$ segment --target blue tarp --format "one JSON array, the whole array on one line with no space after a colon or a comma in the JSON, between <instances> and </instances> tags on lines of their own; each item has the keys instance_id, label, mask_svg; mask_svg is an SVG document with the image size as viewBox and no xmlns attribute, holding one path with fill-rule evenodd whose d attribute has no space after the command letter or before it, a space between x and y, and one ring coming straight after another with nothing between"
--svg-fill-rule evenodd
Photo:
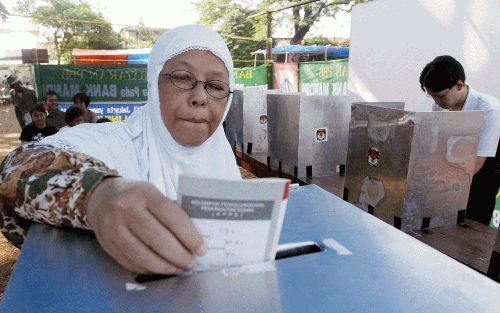
<instances>
[{"instance_id":1,"label":"blue tarp","mask_svg":"<svg viewBox=\"0 0 500 313\"><path fill-rule=\"evenodd\" d=\"M272 55L290 53L294 54L324 54L326 49L328 58L348 58L349 54L349 47L317 46L290 45L286 46L283 46L272 48ZM260 53L265 54L265 50L260 50L253 53Z\"/></svg>"},{"instance_id":2,"label":"blue tarp","mask_svg":"<svg viewBox=\"0 0 500 313\"><path fill-rule=\"evenodd\" d=\"M348 58L349 52L349 47L341 47L319 46L311 46L293 45L284 46L276 47L272 49L272 54L283 54L287 53L304 54L324 54L326 49L328 57L343 58Z\"/></svg>"},{"instance_id":3,"label":"blue tarp","mask_svg":"<svg viewBox=\"0 0 500 313\"><path fill-rule=\"evenodd\" d=\"M148 62L148 60L149 54L129 54L127 59L127 63L130 64L147 64Z\"/></svg>"},{"instance_id":4,"label":"blue tarp","mask_svg":"<svg viewBox=\"0 0 500 313\"><path fill-rule=\"evenodd\" d=\"M341 59L349 57L349 47L316 46L290 45L286 46L282 46L276 47L271 50L273 55L289 53L296 54L324 54L326 49L328 59ZM147 64L149 54L129 54L127 64ZM253 53L260 53L265 54L265 50L260 50Z\"/></svg>"}]
</instances>

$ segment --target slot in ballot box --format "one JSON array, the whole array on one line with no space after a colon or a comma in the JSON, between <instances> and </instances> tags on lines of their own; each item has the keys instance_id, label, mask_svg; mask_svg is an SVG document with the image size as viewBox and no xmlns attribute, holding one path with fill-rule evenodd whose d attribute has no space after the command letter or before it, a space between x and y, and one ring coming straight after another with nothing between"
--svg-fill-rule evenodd
<instances>
[{"instance_id":1,"label":"slot in ballot box","mask_svg":"<svg viewBox=\"0 0 500 313\"><path fill-rule=\"evenodd\" d=\"M347 98L343 96L318 96L271 94L267 98L269 155L271 166L280 169L286 174L296 177L322 177L335 175L337 166L345 164L347 149L348 130L350 109Z\"/></svg>"},{"instance_id":2,"label":"slot in ballot box","mask_svg":"<svg viewBox=\"0 0 500 313\"><path fill-rule=\"evenodd\" d=\"M278 90L263 90L256 88L246 88L241 90L234 90L231 107L225 119L224 125L226 136L233 149L246 153L250 153L255 152L259 153L268 151L267 127L268 120L267 115L267 100L266 95L281 92Z\"/></svg>"},{"instance_id":3,"label":"slot in ballot box","mask_svg":"<svg viewBox=\"0 0 500 313\"><path fill-rule=\"evenodd\" d=\"M352 103L344 195L344 199L404 231L431 228L462 223L464 218L480 135L483 123L483 112L415 112L370 105L370 103Z\"/></svg>"},{"instance_id":4,"label":"slot in ballot box","mask_svg":"<svg viewBox=\"0 0 500 313\"><path fill-rule=\"evenodd\" d=\"M76 232L39 224L33 224L0 306L0 313L81 313L95 312L118 313L200 313L258 313L351 312L417 313L426 312L455 313L487 313L498 312L498 299L500 284L441 253L314 185L310 185L291 190L279 245L290 245L297 242L312 241L322 246L322 251L276 260L274 271L260 272L256 270L247 272L215 271L142 283L127 290L127 283L134 283L134 275L123 269L106 255L91 234Z\"/></svg>"}]
</instances>

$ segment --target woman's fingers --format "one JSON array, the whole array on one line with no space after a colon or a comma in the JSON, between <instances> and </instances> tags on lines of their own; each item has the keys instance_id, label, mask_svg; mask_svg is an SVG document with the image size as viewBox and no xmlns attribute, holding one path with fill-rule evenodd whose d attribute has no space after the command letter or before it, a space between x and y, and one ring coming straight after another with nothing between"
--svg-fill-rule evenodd
<instances>
[{"instance_id":1,"label":"woman's fingers","mask_svg":"<svg viewBox=\"0 0 500 313\"><path fill-rule=\"evenodd\" d=\"M202 255L206 252L207 247L202 237L188 216L182 208L174 202L167 199L160 194L162 196L152 198L148 200L148 209L158 220L162 225L166 228L192 253L198 255Z\"/></svg>"},{"instance_id":2,"label":"woman's fingers","mask_svg":"<svg viewBox=\"0 0 500 313\"><path fill-rule=\"evenodd\" d=\"M87 215L88 221L95 233L99 242L106 252L120 264L130 270L142 273L157 273L172 274L177 273L182 269L191 268L194 264L194 254L202 255L207 249L201 236L185 212L176 204L168 199L151 184L120 178L111 178L103 181L92 193L87 206Z\"/></svg>"},{"instance_id":3,"label":"woman's fingers","mask_svg":"<svg viewBox=\"0 0 500 313\"><path fill-rule=\"evenodd\" d=\"M176 274L182 271L182 270L168 262L158 255L127 229L121 228L118 232L116 240L114 240L115 246L121 253L122 258L119 260L132 263L135 267L145 269L137 272L144 274L154 273L163 274Z\"/></svg>"},{"instance_id":4,"label":"woman's fingers","mask_svg":"<svg viewBox=\"0 0 500 313\"><path fill-rule=\"evenodd\" d=\"M183 269L191 269L195 264L194 256L188 251L186 249L171 232L167 229L151 214L148 211L144 210L139 219L133 223L129 225L131 233L140 240L159 256L169 263Z\"/></svg>"},{"instance_id":5,"label":"woman's fingers","mask_svg":"<svg viewBox=\"0 0 500 313\"><path fill-rule=\"evenodd\" d=\"M116 243L112 240L102 240L96 231L96 237L101 246L106 253L110 256L118 263L126 269L133 272L141 273L145 273L149 272L145 268L138 264L136 264L126 255L121 252Z\"/></svg>"}]
</instances>

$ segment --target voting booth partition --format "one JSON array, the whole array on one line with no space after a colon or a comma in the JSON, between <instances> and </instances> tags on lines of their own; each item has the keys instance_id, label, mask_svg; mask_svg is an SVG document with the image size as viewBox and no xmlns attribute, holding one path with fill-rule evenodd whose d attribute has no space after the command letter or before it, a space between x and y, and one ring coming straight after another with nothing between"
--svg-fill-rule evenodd
<instances>
[{"instance_id":1,"label":"voting booth partition","mask_svg":"<svg viewBox=\"0 0 500 313\"><path fill-rule=\"evenodd\" d=\"M267 126L268 121L267 114L267 95L281 92L277 90L263 90L256 88L246 88L241 90L235 90L233 96L231 107L225 119L224 126L226 136L233 149L245 153L251 154L252 152L263 153L267 153L268 149Z\"/></svg>"},{"instance_id":2,"label":"voting booth partition","mask_svg":"<svg viewBox=\"0 0 500 313\"><path fill-rule=\"evenodd\" d=\"M302 178L320 177L336 175L337 168L345 163L347 152L346 148L347 144L349 119L350 111L347 96L322 96L284 95L268 95L267 99L269 155L271 166L291 176Z\"/></svg>"},{"instance_id":3,"label":"voting booth partition","mask_svg":"<svg viewBox=\"0 0 500 313\"><path fill-rule=\"evenodd\" d=\"M349 137L344 199L390 224L404 231L432 228L463 223L479 140L479 136L483 123L483 112L414 112L363 103L353 103L352 107Z\"/></svg>"}]
</instances>

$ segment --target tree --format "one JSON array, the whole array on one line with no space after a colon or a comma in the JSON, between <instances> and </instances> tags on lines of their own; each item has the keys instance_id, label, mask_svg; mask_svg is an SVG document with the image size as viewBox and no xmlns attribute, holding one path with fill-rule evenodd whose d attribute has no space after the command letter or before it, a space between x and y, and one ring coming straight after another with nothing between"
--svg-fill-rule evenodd
<instances>
[{"instance_id":1,"label":"tree","mask_svg":"<svg viewBox=\"0 0 500 313\"><path fill-rule=\"evenodd\" d=\"M125 44L127 48L148 48L152 47L157 40L167 29L162 29L158 28L154 29L145 26L142 20L140 20L139 24L136 29L137 31L137 38L134 37L127 39Z\"/></svg>"},{"instance_id":2,"label":"tree","mask_svg":"<svg viewBox=\"0 0 500 313\"><path fill-rule=\"evenodd\" d=\"M333 45L331 46L335 45L334 41L324 37L320 36L315 36L317 37L314 37L306 39L303 40L304 45L318 45L320 46Z\"/></svg>"},{"instance_id":3,"label":"tree","mask_svg":"<svg viewBox=\"0 0 500 313\"><path fill-rule=\"evenodd\" d=\"M350 43L349 39L338 38L330 39L319 36L315 36L317 37L308 38L303 40L303 44L306 45L313 45L324 46L328 45L335 46L348 47Z\"/></svg>"},{"instance_id":4,"label":"tree","mask_svg":"<svg viewBox=\"0 0 500 313\"><path fill-rule=\"evenodd\" d=\"M350 11L353 5L359 3L370 1L371 0L319 0L307 4L294 7L289 9L283 10L284 15L277 12L272 16L279 22L282 22L283 20L287 20L293 24L294 30L294 34L290 40L290 44L301 44L305 36L309 31L315 22L319 21L322 16L328 16L335 17L336 13L340 11ZM265 0L261 8L265 10L269 10L273 8L279 8L303 2L299 0ZM287 12L292 12L291 15Z\"/></svg>"},{"instance_id":5,"label":"tree","mask_svg":"<svg viewBox=\"0 0 500 313\"><path fill-rule=\"evenodd\" d=\"M119 35L113 31L111 24L100 12L95 12L89 3L83 1L77 2L69 0L46 0L41 2L32 0L19 0L16 7L17 12L31 16L32 22L53 46L55 57L59 64L63 58L69 62L71 59L71 48L105 49L121 48Z\"/></svg>"},{"instance_id":6,"label":"tree","mask_svg":"<svg viewBox=\"0 0 500 313\"><path fill-rule=\"evenodd\" d=\"M258 39L253 39L256 35L256 31L253 22L247 17L256 12L244 8L238 5L234 5L225 8L224 19L218 28L220 33L224 38L232 55L235 67L243 67L252 65L252 61L250 58L251 52L265 48L265 43L264 38Z\"/></svg>"},{"instance_id":7,"label":"tree","mask_svg":"<svg viewBox=\"0 0 500 313\"><path fill-rule=\"evenodd\" d=\"M251 52L265 48L265 26L264 24L259 27L254 20L247 18L251 15L256 13L256 11L241 5L242 1L237 2L229 0L203 0L197 2L197 8L200 13L200 18L199 23L215 27L224 38L232 55L235 67L243 67L252 65ZM264 31L259 31L260 28Z\"/></svg>"},{"instance_id":8,"label":"tree","mask_svg":"<svg viewBox=\"0 0 500 313\"><path fill-rule=\"evenodd\" d=\"M237 10L241 7L233 5L231 0L199 0L195 4L200 15L199 23L206 25L214 26L224 17L227 12L235 9Z\"/></svg>"},{"instance_id":9,"label":"tree","mask_svg":"<svg viewBox=\"0 0 500 313\"><path fill-rule=\"evenodd\" d=\"M6 20L8 15L8 11L7 10L3 4L4 3L0 2L0 18L4 23Z\"/></svg>"},{"instance_id":10,"label":"tree","mask_svg":"<svg viewBox=\"0 0 500 313\"><path fill-rule=\"evenodd\" d=\"M291 39L291 44L300 44L315 22L319 21L321 16L334 16L339 10L349 11L354 3L366 2L370 0L319 0L314 2L277 12L273 13L273 24L277 25L286 22L293 24L294 34ZM244 8L251 9L256 12L263 12L276 9L303 2L298 0L272 0L250 1L237 1L225 0L221 1L211 0L198 0L197 5L201 17L200 22L212 26L218 26L222 24L231 11ZM262 18L255 18L253 22L255 31L254 35L258 38L265 35L266 25L265 14ZM237 2L246 4L246 7L238 6L234 4ZM344 1L347 4L337 4Z\"/></svg>"},{"instance_id":11,"label":"tree","mask_svg":"<svg viewBox=\"0 0 500 313\"><path fill-rule=\"evenodd\" d=\"M300 44L314 23L318 21L322 15L328 15L333 16L339 9L339 5L331 5L331 1L317 1L317 2L305 5L292 8L292 19L295 33L292 38L290 42L292 44Z\"/></svg>"}]
</instances>

